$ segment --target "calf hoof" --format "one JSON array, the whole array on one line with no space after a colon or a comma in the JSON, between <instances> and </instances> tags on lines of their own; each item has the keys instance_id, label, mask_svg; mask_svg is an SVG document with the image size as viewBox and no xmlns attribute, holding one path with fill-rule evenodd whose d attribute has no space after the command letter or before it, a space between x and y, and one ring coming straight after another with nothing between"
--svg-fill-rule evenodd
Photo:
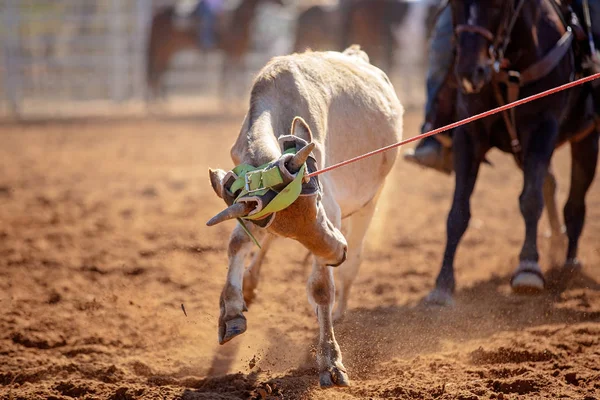
<instances>
[{"instance_id":1,"label":"calf hoof","mask_svg":"<svg viewBox=\"0 0 600 400\"><path fill-rule=\"evenodd\" d=\"M219 328L218 332L219 340L219 344L224 344L230 340L246 331L247 325L246 318L242 315L241 315L226 321L219 321Z\"/></svg>"},{"instance_id":2,"label":"calf hoof","mask_svg":"<svg viewBox=\"0 0 600 400\"><path fill-rule=\"evenodd\" d=\"M345 370L343 366L339 367L334 366L320 373L320 387L323 388L340 387L344 387L349 386L349 379Z\"/></svg>"},{"instance_id":3,"label":"calf hoof","mask_svg":"<svg viewBox=\"0 0 600 400\"><path fill-rule=\"evenodd\" d=\"M346 312L346 306L342 306L340 302L334 311L332 317L334 323L339 322L343 320Z\"/></svg>"},{"instance_id":4,"label":"calf hoof","mask_svg":"<svg viewBox=\"0 0 600 400\"><path fill-rule=\"evenodd\" d=\"M452 296L452 291L445 289L437 288L430 292L424 300L424 304L428 305L449 307L454 305L453 294Z\"/></svg>"},{"instance_id":5,"label":"calf hoof","mask_svg":"<svg viewBox=\"0 0 600 400\"><path fill-rule=\"evenodd\" d=\"M522 261L519 265L516 271L511 278L511 287L514 293L531 295L532 294L537 294L544 290L545 286L545 279L537 262L527 261Z\"/></svg>"}]
</instances>

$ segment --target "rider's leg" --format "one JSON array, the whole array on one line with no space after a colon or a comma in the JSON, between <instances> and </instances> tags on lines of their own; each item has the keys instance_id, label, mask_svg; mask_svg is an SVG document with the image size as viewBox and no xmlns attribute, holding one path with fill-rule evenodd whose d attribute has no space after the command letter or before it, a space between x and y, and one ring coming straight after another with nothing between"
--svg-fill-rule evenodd
<instances>
[{"instance_id":1,"label":"rider's leg","mask_svg":"<svg viewBox=\"0 0 600 400\"><path fill-rule=\"evenodd\" d=\"M212 49L215 45L215 31L214 33L215 25L215 14L208 3L205 1L200 1L196 10L196 15L200 22L198 32L198 41L200 45L203 49Z\"/></svg>"},{"instance_id":2,"label":"rider's leg","mask_svg":"<svg viewBox=\"0 0 600 400\"><path fill-rule=\"evenodd\" d=\"M427 98L425 108L425 121L421 129L421 134L451 122L454 112L453 111L453 101L448 101L452 94L447 92L456 90L446 85L453 63L454 55L453 28L451 8L447 5L440 13L434 27L429 46L428 68L426 86ZM449 152L448 144L450 139L447 135L443 141L443 137L437 138L433 137L422 139L413 151L409 151L404 155L407 160L423 166L433 168L449 174L452 170L452 161Z\"/></svg>"},{"instance_id":3,"label":"rider's leg","mask_svg":"<svg viewBox=\"0 0 600 400\"><path fill-rule=\"evenodd\" d=\"M216 43L215 42L215 30L216 14L214 10L207 6L207 10L204 17L204 44L205 48L210 49L214 48Z\"/></svg>"}]
</instances>

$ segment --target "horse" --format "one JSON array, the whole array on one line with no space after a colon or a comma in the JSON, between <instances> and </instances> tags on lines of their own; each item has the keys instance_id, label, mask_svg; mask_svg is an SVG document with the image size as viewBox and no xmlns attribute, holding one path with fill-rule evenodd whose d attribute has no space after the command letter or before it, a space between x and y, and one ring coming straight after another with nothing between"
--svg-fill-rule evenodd
<instances>
[{"instance_id":1,"label":"horse","mask_svg":"<svg viewBox=\"0 0 600 400\"><path fill-rule=\"evenodd\" d=\"M411 3L406 1L388 0L357 0L335 6L329 6L317 5L310 7L300 14L297 20L295 37L294 52L301 52L308 49L315 50L341 50L355 43L359 44L369 55L371 62L388 73L392 73L394 55L398 45L394 33L395 29L404 22L409 12Z\"/></svg>"},{"instance_id":2,"label":"horse","mask_svg":"<svg viewBox=\"0 0 600 400\"><path fill-rule=\"evenodd\" d=\"M301 53L309 49L313 51L341 50L345 41L342 37L342 22L345 9L344 5L315 5L306 9L299 14L296 21L295 39L292 52Z\"/></svg>"},{"instance_id":3,"label":"horse","mask_svg":"<svg viewBox=\"0 0 600 400\"><path fill-rule=\"evenodd\" d=\"M185 49L194 49L203 50L199 42L198 33L199 20L194 18L185 26L178 26L175 6L170 6L162 9L153 16L147 50L147 64L146 81L152 98L160 94L161 79L168 68L171 58L178 52ZM242 0L236 8L232 10L230 15L220 18L216 34L216 47L224 52L224 59L221 72L221 94L226 95L228 83L232 81L232 76L243 69L244 59L250 48L251 42L251 27L256 15L257 6L263 1L283 5L282 0Z\"/></svg>"},{"instance_id":4,"label":"horse","mask_svg":"<svg viewBox=\"0 0 600 400\"><path fill-rule=\"evenodd\" d=\"M567 278L582 267L576 253L586 214L585 196L594 178L598 159L599 135L596 120L599 114L600 95L592 84L551 95L508 112L455 128L453 139L455 186L452 204L447 220L446 244L441 267L433 290L425 300L431 304L450 305L455 288L454 261L457 247L468 226L471 213L470 202L480 166L489 150L494 147L513 155L523 174L524 181L519 200L520 210L525 223L525 237L519 257L519 263L511 279L512 292L528 294L538 293L547 287L540 265L537 244L538 223L545 205L547 209L552 233L551 242L552 260L560 257L559 276ZM564 18L567 9L551 0L451 0L457 50L454 68L454 78L459 89L457 96L457 117L461 119L495 107L572 81L578 72L576 58L578 54L573 47L573 33ZM563 235L555 198L556 181L550 167L553 151L563 143L570 143L572 161L571 184L563 214L568 242L567 254L557 254Z\"/></svg>"}]
</instances>

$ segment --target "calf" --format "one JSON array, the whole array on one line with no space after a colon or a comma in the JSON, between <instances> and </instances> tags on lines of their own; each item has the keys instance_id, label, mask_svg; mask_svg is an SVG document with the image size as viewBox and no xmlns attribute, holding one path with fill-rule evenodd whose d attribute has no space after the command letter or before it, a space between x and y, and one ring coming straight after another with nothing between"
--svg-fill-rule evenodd
<instances>
[{"instance_id":1,"label":"calf","mask_svg":"<svg viewBox=\"0 0 600 400\"><path fill-rule=\"evenodd\" d=\"M368 56L354 45L343 52L310 52L275 58L262 69L252 86L250 106L239 135L231 151L233 163L253 166L278 165L285 182L289 183L305 165L311 171L331 165L401 140L403 109L390 82L384 73L369 63ZM344 386L349 382L333 329L333 321L343 315L347 305L349 291L361 261L364 239L385 180L396 159L396 151L390 151L332 171L317 178L305 179L300 196L289 206L254 223L248 223L247 228L256 239L268 242L273 235L293 238L305 246L313 255L313 265L307 288L309 301L315 309L320 329L320 337L317 355L321 387ZM252 237L238 224L232 234L228 247L229 267L227 279L220 300L219 342L223 344L246 330L246 320L243 314L248 300L242 293L251 293L254 288L244 284L244 260L253 248ZM239 193L236 188L232 193L232 174L221 170L210 170L210 180L215 191L230 206L207 223L213 225L228 219L248 217L264 206L254 197L233 201ZM339 266L339 297L337 307L333 313L334 293L333 266ZM294 155L283 151L291 145L297 149ZM257 285L255 275L249 285Z\"/></svg>"}]
</instances>

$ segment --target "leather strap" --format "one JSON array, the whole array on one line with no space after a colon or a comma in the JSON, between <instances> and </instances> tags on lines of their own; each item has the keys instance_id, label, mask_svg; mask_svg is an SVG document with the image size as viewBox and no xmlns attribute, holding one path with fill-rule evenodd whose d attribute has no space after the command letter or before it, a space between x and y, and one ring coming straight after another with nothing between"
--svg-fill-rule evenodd
<instances>
[{"instance_id":1,"label":"leather strap","mask_svg":"<svg viewBox=\"0 0 600 400\"><path fill-rule=\"evenodd\" d=\"M474 33L478 34L484 37L490 42L494 42L495 37L493 33L487 29L483 27L476 25L465 24L461 24L456 27L455 33L458 34L465 32Z\"/></svg>"},{"instance_id":2,"label":"leather strap","mask_svg":"<svg viewBox=\"0 0 600 400\"><path fill-rule=\"evenodd\" d=\"M552 49L551 51L546 54L543 58L526 69L520 74L521 86L523 86L536 81L548 75L559 63L567 53L571 47L573 40L573 34L571 28L567 28L567 30Z\"/></svg>"},{"instance_id":3,"label":"leather strap","mask_svg":"<svg viewBox=\"0 0 600 400\"><path fill-rule=\"evenodd\" d=\"M568 52L571 47L573 39L573 32L568 26L566 31L553 48L541 59L527 68L522 73L508 69L502 69L495 74L494 83L494 93L499 104L502 105L514 102L519 99L520 88L536 81L546 76L555 68ZM504 121L511 139L511 148L518 164L521 165L521 153L522 149L517 135L515 109L510 109L510 115L506 111L502 113ZM500 83L505 84L507 89L506 101L505 103L498 84Z\"/></svg>"}]
</instances>

